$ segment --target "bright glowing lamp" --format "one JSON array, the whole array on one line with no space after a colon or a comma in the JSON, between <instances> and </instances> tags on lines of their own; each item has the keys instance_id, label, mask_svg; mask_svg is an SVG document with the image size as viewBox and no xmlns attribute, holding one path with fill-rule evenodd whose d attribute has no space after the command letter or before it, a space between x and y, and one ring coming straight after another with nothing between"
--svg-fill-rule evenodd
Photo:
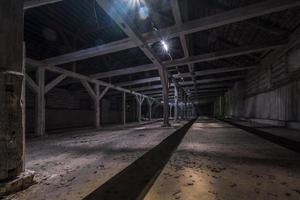
<instances>
[{"instance_id":1,"label":"bright glowing lamp","mask_svg":"<svg viewBox=\"0 0 300 200\"><path fill-rule=\"evenodd\" d=\"M161 42L163 48L167 53L169 50L169 48L167 44L163 39Z\"/></svg>"}]
</instances>

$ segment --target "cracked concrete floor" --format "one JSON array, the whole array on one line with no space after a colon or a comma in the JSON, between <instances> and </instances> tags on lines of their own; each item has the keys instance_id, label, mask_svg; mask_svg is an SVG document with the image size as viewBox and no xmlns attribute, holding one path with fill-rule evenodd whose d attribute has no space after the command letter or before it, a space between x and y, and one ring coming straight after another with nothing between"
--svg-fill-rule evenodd
<instances>
[{"instance_id":1,"label":"cracked concrete floor","mask_svg":"<svg viewBox=\"0 0 300 200\"><path fill-rule=\"evenodd\" d=\"M251 200L255 199L264 200L270 200L275 199L279 200L292 199L296 200L300 199L300 155L249 133L222 122L211 120L198 120L191 128L166 166L146 196L144 200L164 200L168 199L199 200ZM280 132L283 137L285 132Z\"/></svg>"}]
</instances>

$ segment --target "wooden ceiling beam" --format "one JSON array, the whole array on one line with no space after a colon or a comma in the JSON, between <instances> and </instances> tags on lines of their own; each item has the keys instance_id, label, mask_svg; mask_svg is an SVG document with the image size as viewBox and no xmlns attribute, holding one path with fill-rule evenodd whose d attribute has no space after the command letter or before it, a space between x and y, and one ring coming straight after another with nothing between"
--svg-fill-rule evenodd
<instances>
[{"instance_id":1,"label":"wooden ceiling beam","mask_svg":"<svg viewBox=\"0 0 300 200\"><path fill-rule=\"evenodd\" d=\"M189 57L185 59L178 59L171 62L164 62L164 63L168 68L176 66L180 66L189 64L190 63L198 63L212 61L236 56L245 55L258 52L271 50L273 49L280 48L285 44L283 43L278 43L269 45L252 46L237 48L233 48L229 50L226 50L209 53L196 56ZM93 78L99 79L130 74L142 72L151 71L157 69L153 64L146 64L148 65L144 65L117 70L99 73L90 76Z\"/></svg>"},{"instance_id":2,"label":"wooden ceiling beam","mask_svg":"<svg viewBox=\"0 0 300 200\"><path fill-rule=\"evenodd\" d=\"M269 0L239 8L234 9L227 11L218 14L187 22L183 24L170 27L161 30L143 34L142 36L145 40L146 43L152 43L156 42L160 40L161 37L168 38L178 37L182 34L188 34L206 30L234 23L243 21L264 15L289 9L300 5L300 0ZM74 52L51 58L45 60L43 61L49 64L56 65L68 63L77 61L102 55L123 50L139 46L140 44L130 38L126 38L121 40L106 44ZM157 34L158 35L162 36L157 38Z\"/></svg>"},{"instance_id":3,"label":"wooden ceiling beam","mask_svg":"<svg viewBox=\"0 0 300 200\"><path fill-rule=\"evenodd\" d=\"M131 94L138 96L142 96L146 98L152 98L150 97L137 92L127 89L108 83L94 79L84 75L80 74L58 67L51 65L46 64L42 62L34 60L35 59L26 58L26 65L39 68L44 68L50 71L60 74L67 76L65 77L70 77L75 79L92 83L107 87L111 89L117 90L123 92Z\"/></svg>"},{"instance_id":4,"label":"wooden ceiling beam","mask_svg":"<svg viewBox=\"0 0 300 200\"><path fill-rule=\"evenodd\" d=\"M25 10L38 7L50 4L57 3L62 1L64 0L32 0L28 1L25 1L24 4L24 10Z\"/></svg>"}]
</instances>

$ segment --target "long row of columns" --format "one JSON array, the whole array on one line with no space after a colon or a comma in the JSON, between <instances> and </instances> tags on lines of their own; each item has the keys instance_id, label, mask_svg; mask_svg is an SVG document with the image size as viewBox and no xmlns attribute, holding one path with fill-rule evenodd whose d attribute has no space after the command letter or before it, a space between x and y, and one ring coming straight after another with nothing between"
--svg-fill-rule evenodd
<instances>
[{"instance_id":1,"label":"long row of columns","mask_svg":"<svg viewBox=\"0 0 300 200\"><path fill-rule=\"evenodd\" d=\"M180 119L189 119L195 117L195 109L193 104L189 102L185 106L185 103L179 103L177 107L176 104L176 103L169 104L170 116L171 117L175 120L173 121L178 121ZM181 116L176 118L176 114L178 117L179 111L181 115ZM177 108L177 112L176 110Z\"/></svg>"},{"instance_id":2,"label":"long row of columns","mask_svg":"<svg viewBox=\"0 0 300 200\"><path fill-rule=\"evenodd\" d=\"M66 75L61 75L46 85L45 82L45 68L39 67L36 72L36 82L33 81L30 76L26 75L26 80L29 86L36 94L36 135L41 136L45 135L45 96L47 92L48 92L63 80L66 78ZM173 117L176 122L179 119L186 119L190 118L195 115L194 108L188 108L188 104L193 105L188 101L187 96L182 90L180 91L175 85L175 100L174 104L170 104L169 109L170 114L174 113ZM95 83L94 84L94 90L91 86L89 82L85 80L81 80L82 84L94 102L94 124L95 128L100 128L100 102L109 89L107 86L100 94L100 85ZM146 97L135 95L137 103L137 114L138 122L142 122L141 115L141 108L144 101ZM122 103L122 123L126 125L126 94L127 93L123 92ZM149 120L153 119L152 118L152 106L154 102L152 99L147 98L147 101L149 109ZM174 112L172 112L173 110L174 107Z\"/></svg>"},{"instance_id":3,"label":"long row of columns","mask_svg":"<svg viewBox=\"0 0 300 200\"><path fill-rule=\"evenodd\" d=\"M137 102L137 110L138 122L139 122L143 121L141 119L142 109L142 105L145 99L145 97L140 96L136 95L135 97ZM147 102L149 111L149 120L152 120L152 106L154 102L152 99L147 98Z\"/></svg>"},{"instance_id":4,"label":"long row of columns","mask_svg":"<svg viewBox=\"0 0 300 200\"><path fill-rule=\"evenodd\" d=\"M63 80L66 78L66 75L61 75L46 85L45 82L45 72L46 72L45 68L39 67L36 72L36 82L28 75L26 73L26 81L29 87L36 95L36 106L35 111L36 121L35 132L37 136L41 136L45 135L45 96L47 92L48 92ZM94 84L94 90L91 86L89 82L85 80L81 80L82 84L92 99L94 103L94 124L95 128L100 128L101 124L100 116L101 114L100 107L100 103L104 96L108 91L110 87L106 87L100 94L100 84ZM145 98L142 96L135 96L137 101L137 111L138 121L141 122L141 107L143 102ZM125 126L126 122L126 94L127 93L123 92L122 102L123 106L122 113L122 122ZM149 109L149 119L152 120L152 107L154 100L147 98Z\"/></svg>"},{"instance_id":5,"label":"long row of columns","mask_svg":"<svg viewBox=\"0 0 300 200\"><path fill-rule=\"evenodd\" d=\"M170 115L172 118L172 114L173 112L173 117L175 122L179 120L179 118L182 119L189 119L195 117L196 114L194 105L188 100L187 96L183 91L179 91L179 90L175 85L174 88L174 102L173 104L169 104Z\"/></svg>"},{"instance_id":6,"label":"long row of columns","mask_svg":"<svg viewBox=\"0 0 300 200\"><path fill-rule=\"evenodd\" d=\"M26 81L36 94L36 133L41 136L45 134L45 95L54 87L66 77L65 75L60 75L49 84L45 84L45 68L41 67L37 67L36 78L36 82L32 80L30 76L24 74L23 37L23 25L24 17L22 0L0 0L0 25L2 29L0 36L1 41L7 41L0 43L0 103L1 107L0 134L0 181L17 176L23 170L24 140L24 104L25 100L22 96L24 85L24 76L26 76ZM107 86L100 94L100 86L96 82L93 90L91 86L87 81L83 80L82 83L85 88L94 101L95 115L95 127L100 128L100 101L109 89ZM123 123L126 123L126 97L123 93L123 118ZM144 98L137 98L139 111L138 116L140 122L141 120L141 106L143 102ZM164 102L165 108L168 106L168 87L164 92ZM169 110L164 108L164 122L168 125ZM150 120L152 117L152 108L153 102L148 100ZM8 157L8 155L13 155L13 157ZM164 75L163 78L167 80Z\"/></svg>"}]
</instances>

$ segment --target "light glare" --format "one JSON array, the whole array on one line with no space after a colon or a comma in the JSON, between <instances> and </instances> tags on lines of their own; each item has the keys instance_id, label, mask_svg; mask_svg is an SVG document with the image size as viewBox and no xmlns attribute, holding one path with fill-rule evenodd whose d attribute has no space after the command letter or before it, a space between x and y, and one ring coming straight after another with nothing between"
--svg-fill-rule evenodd
<instances>
[{"instance_id":1,"label":"light glare","mask_svg":"<svg viewBox=\"0 0 300 200\"><path fill-rule=\"evenodd\" d=\"M149 11L147 7L145 6L141 6L139 9L139 17L143 20L147 19L149 15Z\"/></svg>"},{"instance_id":2,"label":"light glare","mask_svg":"<svg viewBox=\"0 0 300 200\"><path fill-rule=\"evenodd\" d=\"M129 6L131 8L135 8L143 6L141 5L145 5L145 4L144 0L124 0Z\"/></svg>"},{"instance_id":3,"label":"light glare","mask_svg":"<svg viewBox=\"0 0 300 200\"><path fill-rule=\"evenodd\" d=\"M167 53L169 50L169 48L167 44L163 39L161 42L161 43L163 47L163 48Z\"/></svg>"}]
</instances>

